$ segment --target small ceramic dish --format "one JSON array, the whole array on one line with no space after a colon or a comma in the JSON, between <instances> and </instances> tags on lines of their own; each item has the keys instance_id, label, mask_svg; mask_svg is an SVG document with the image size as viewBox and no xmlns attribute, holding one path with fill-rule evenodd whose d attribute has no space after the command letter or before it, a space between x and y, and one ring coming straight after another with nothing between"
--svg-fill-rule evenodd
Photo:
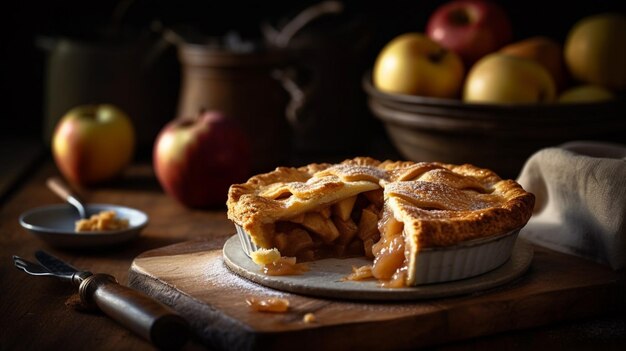
<instances>
[{"instance_id":1,"label":"small ceramic dish","mask_svg":"<svg viewBox=\"0 0 626 351\"><path fill-rule=\"evenodd\" d=\"M128 207L106 204L87 204L87 215L90 216L99 212L113 210L118 218L129 219L129 227L123 230L109 231L75 232L75 222L80 219L77 210L68 204L59 204L35 208L24 213L18 218L21 226L37 237L51 246L68 248L91 247L101 247L113 245L128 241L138 236L141 231L148 223L148 216L144 212Z\"/></svg>"}]
</instances>

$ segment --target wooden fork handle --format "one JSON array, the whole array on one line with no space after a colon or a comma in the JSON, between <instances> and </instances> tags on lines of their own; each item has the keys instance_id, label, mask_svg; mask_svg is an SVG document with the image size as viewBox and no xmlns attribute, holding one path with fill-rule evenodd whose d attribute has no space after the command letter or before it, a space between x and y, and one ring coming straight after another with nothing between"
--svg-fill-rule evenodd
<instances>
[{"instance_id":1,"label":"wooden fork handle","mask_svg":"<svg viewBox=\"0 0 626 351\"><path fill-rule=\"evenodd\" d=\"M182 317L165 305L141 292L119 284L113 276L106 274L95 274L84 279L79 287L79 294L84 305L88 307L97 308L116 321L151 342L160 349L171 349L178 348L184 345L188 337L188 324Z\"/></svg>"}]
</instances>

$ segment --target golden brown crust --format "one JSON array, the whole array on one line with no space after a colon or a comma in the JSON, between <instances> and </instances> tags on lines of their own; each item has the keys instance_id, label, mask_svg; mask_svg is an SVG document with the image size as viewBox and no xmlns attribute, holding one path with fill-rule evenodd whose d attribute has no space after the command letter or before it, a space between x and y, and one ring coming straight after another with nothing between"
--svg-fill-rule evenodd
<instances>
[{"instance_id":1,"label":"golden brown crust","mask_svg":"<svg viewBox=\"0 0 626 351\"><path fill-rule=\"evenodd\" d=\"M332 203L359 193L379 188L377 175L385 174L376 167L380 162L371 158L359 157L335 165L325 164L311 164L307 166L296 168L280 167L271 172L252 177L246 183L232 185L230 189L227 202L228 212L228 218L240 225L250 234L253 242L258 246L267 248L271 247L271 224L280 219L290 218L311 210L318 206Z\"/></svg>"},{"instance_id":2,"label":"golden brown crust","mask_svg":"<svg viewBox=\"0 0 626 351\"><path fill-rule=\"evenodd\" d=\"M441 195L433 196L408 195L411 191L406 189L406 184L400 183L394 183L386 188L385 194L388 198L386 203L392 210L397 220L404 222L404 230L410 235L415 237L416 249L430 247L450 246L468 240L502 234L519 228L526 224L531 215L534 202L534 196L524 191L516 182L508 180L496 183L496 188L492 193L482 194L456 189L445 189L447 185L425 182L411 182L410 190L417 190L417 194L431 194L435 192Z\"/></svg>"},{"instance_id":3,"label":"golden brown crust","mask_svg":"<svg viewBox=\"0 0 626 351\"><path fill-rule=\"evenodd\" d=\"M492 171L467 164L456 165L433 162L389 161L381 162L364 156L334 164L313 164L298 168L280 167L269 173L253 176L248 182L231 186L228 199L228 217L247 231L257 245L268 248L271 244L272 224L278 220L292 217L325 205L380 187L384 188L385 204L399 221L403 222L412 250L435 246L449 246L466 240L500 234L522 227L530 218L535 198L513 180L502 180Z\"/></svg>"}]
</instances>

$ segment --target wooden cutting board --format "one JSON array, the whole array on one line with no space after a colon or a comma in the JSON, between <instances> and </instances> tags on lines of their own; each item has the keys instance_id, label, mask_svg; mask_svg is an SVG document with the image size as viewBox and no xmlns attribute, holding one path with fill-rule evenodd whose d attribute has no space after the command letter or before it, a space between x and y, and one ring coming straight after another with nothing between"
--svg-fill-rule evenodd
<instances>
[{"instance_id":1,"label":"wooden cutting board","mask_svg":"<svg viewBox=\"0 0 626 351\"><path fill-rule=\"evenodd\" d=\"M197 336L209 347L219 349L277 349L298 347L299 350L396 349L414 348L491 334L504 331L533 327L561 321L611 314L626 308L626 280L624 276L598 264L538 247L534 247L534 256L528 272L514 281L490 290L454 297L403 302L370 302L316 298L277 291L251 282L231 272L224 264L219 242L199 240L187 242L145 252L134 260L129 273L129 285L145 292L171 306L188 320ZM249 297L282 297L290 300L290 310L285 313L265 313L251 311L245 300ZM315 314L315 323L305 323L302 317L307 313Z\"/></svg>"}]
</instances>

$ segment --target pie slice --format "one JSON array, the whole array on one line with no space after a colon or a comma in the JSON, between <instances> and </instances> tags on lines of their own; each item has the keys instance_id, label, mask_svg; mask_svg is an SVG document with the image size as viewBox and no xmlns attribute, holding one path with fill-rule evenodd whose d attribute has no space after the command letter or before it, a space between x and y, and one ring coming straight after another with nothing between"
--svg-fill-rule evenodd
<instances>
[{"instance_id":1,"label":"pie slice","mask_svg":"<svg viewBox=\"0 0 626 351\"><path fill-rule=\"evenodd\" d=\"M471 240L504 234L520 228L530 219L535 197L512 180L502 180L492 171L469 165L452 165L433 162L382 162L369 158L361 157L334 164L313 164L298 168L279 167L274 171L252 177L245 183L231 186L228 199L228 217L245 232L253 247L261 249L277 249L281 256L295 257L297 263L330 257L366 256L373 260L371 274L386 286L398 287L416 285L415 269L418 255L425 248L449 247Z\"/></svg>"}]
</instances>

